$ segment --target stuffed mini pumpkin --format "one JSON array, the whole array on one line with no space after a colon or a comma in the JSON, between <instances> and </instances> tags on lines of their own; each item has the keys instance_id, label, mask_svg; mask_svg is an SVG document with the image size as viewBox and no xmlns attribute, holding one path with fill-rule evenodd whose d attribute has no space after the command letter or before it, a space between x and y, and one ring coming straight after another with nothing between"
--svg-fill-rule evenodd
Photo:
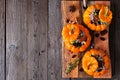
<instances>
[{"instance_id":1,"label":"stuffed mini pumpkin","mask_svg":"<svg viewBox=\"0 0 120 80\"><path fill-rule=\"evenodd\" d=\"M62 37L65 44L66 49L67 49L73 52L77 52L75 53L85 51L88 46L90 45L91 37L88 30L86 30L88 29L79 24L68 24L64 26L62 32Z\"/></svg>"},{"instance_id":2,"label":"stuffed mini pumpkin","mask_svg":"<svg viewBox=\"0 0 120 80\"><path fill-rule=\"evenodd\" d=\"M92 5L87 8L83 15L83 20L86 25L92 30L97 31L101 31L105 30L107 26L111 23L112 17L112 13L108 8L108 7L101 4L94 4L96 5Z\"/></svg>"},{"instance_id":3,"label":"stuffed mini pumpkin","mask_svg":"<svg viewBox=\"0 0 120 80\"><path fill-rule=\"evenodd\" d=\"M106 73L110 66L110 61L109 56L102 51L100 49L99 51L95 49L90 49L92 50L87 51L83 57L82 60L82 66L85 72L90 75L96 77L98 76Z\"/></svg>"}]
</instances>

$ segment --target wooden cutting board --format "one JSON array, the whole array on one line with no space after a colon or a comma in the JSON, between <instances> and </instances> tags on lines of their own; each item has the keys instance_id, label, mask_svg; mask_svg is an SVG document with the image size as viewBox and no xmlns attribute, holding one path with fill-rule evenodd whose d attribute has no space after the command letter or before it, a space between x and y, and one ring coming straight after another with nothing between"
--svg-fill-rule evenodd
<instances>
[{"instance_id":1,"label":"wooden cutting board","mask_svg":"<svg viewBox=\"0 0 120 80\"><path fill-rule=\"evenodd\" d=\"M80 24L84 25L82 17L85 10L83 7L83 1L72 1L68 0L70 1L61 1L62 18L63 26L70 22L71 23L80 23ZM74 60L74 58L79 58L81 59L84 53L76 54L78 53L73 53L66 49L65 50L65 46L63 42L62 43L62 78L92 78L92 77L86 74L83 70L81 66L81 61L80 63L77 67L68 74L65 73L65 71L67 67L68 63ZM107 53L110 57L109 46L109 26L107 29L107 33L105 35L101 35L101 33L99 32L92 32L94 46L92 43L88 49L93 48L93 45L95 49L101 49L105 51L105 53ZM101 1L89 0L87 2L87 6L97 3L105 4L105 5L109 6L110 9L110 1L108 0L107 1L105 0ZM94 77L95 78L111 78L111 64L110 67L108 71L109 72L104 73L106 74L100 75L102 76ZM76 8L74 9L73 10L73 5ZM96 35L100 35L98 36L96 38Z\"/></svg>"}]
</instances>

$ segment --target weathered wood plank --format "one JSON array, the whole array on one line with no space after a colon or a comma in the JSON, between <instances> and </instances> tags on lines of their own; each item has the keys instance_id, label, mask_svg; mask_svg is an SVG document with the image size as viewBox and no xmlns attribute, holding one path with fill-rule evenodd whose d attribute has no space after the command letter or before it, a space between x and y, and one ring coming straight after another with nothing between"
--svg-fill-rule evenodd
<instances>
[{"instance_id":1,"label":"weathered wood plank","mask_svg":"<svg viewBox=\"0 0 120 80\"><path fill-rule=\"evenodd\" d=\"M95 41L95 48L98 49L99 48L103 50L110 56L109 45L109 26L107 29L108 33L101 37L105 38L105 41L101 41L100 39L96 38L94 39ZM105 75L102 75L96 78L102 78L100 77L105 78L111 78L112 74L111 71L112 69L111 68L111 64L110 62L110 67L108 71L107 71ZM103 4L110 7L110 1L95 1L95 5L96 3ZM97 41L99 40L99 42Z\"/></svg>"},{"instance_id":2,"label":"weathered wood plank","mask_svg":"<svg viewBox=\"0 0 120 80\"><path fill-rule=\"evenodd\" d=\"M78 19L79 21L81 17L80 16L80 12L79 14L80 10L80 1L61 1L62 18L63 26L64 26L68 23L67 20L69 20L73 22L78 22ZM75 53L68 51L70 50L65 49L65 46L63 41L62 43L62 77L65 78L78 78L78 66L68 74L65 73L66 70L68 66L67 66L69 62L71 62L75 59L71 57L74 55L76 55L77 59L79 57L79 53ZM70 8L71 6L75 6L75 12L70 12Z\"/></svg>"},{"instance_id":3,"label":"weathered wood plank","mask_svg":"<svg viewBox=\"0 0 120 80\"><path fill-rule=\"evenodd\" d=\"M5 0L0 0L0 80L5 80Z\"/></svg>"},{"instance_id":4,"label":"weathered wood plank","mask_svg":"<svg viewBox=\"0 0 120 80\"><path fill-rule=\"evenodd\" d=\"M110 32L110 48L111 52L110 56L111 54L112 68L112 72L113 76L112 80L119 80L120 78L120 67L119 69L120 65L120 57L119 59L120 55L119 52L120 54L120 48L119 50L120 46L120 42L119 44L120 39L119 34L120 36L120 26L119 28L120 22L120 4L119 6L120 2L119 0L111 0L111 9L113 12L113 18L112 23L110 29L111 27Z\"/></svg>"},{"instance_id":5,"label":"weathered wood plank","mask_svg":"<svg viewBox=\"0 0 120 80\"><path fill-rule=\"evenodd\" d=\"M47 19L47 9L46 4L47 6L47 0L28 0L28 12L27 16L28 20L28 32L29 30L28 39L28 80L41 80L39 79L43 80L47 80L47 22L48 24Z\"/></svg>"},{"instance_id":6,"label":"weathered wood plank","mask_svg":"<svg viewBox=\"0 0 120 80\"><path fill-rule=\"evenodd\" d=\"M27 2L24 0L20 1L20 2L17 0L7 0L6 3L6 79L9 80L26 80L27 78L27 55L26 57L27 53L27 33L28 35L27 28L27 24L26 22L27 18L26 14L27 4L26 6Z\"/></svg>"},{"instance_id":7,"label":"weathered wood plank","mask_svg":"<svg viewBox=\"0 0 120 80\"><path fill-rule=\"evenodd\" d=\"M49 3L48 11L49 9L49 16L48 21L49 19L48 28L48 80L70 80L68 79L63 79L62 76L61 72L62 70L61 71L62 64L61 62L62 58L61 60L62 54L61 49L62 45L60 44L62 44L61 35L61 31L62 27L61 22L61 10L60 6L61 4L60 0L49 0L48 5Z\"/></svg>"},{"instance_id":8,"label":"weathered wood plank","mask_svg":"<svg viewBox=\"0 0 120 80\"><path fill-rule=\"evenodd\" d=\"M110 56L110 52L109 52L109 36L108 35L109 35L109 27L107 28L108 33L103 36L100 37L104 37L105 38L105 41L101 41L100 38L99 38L100 36L99 37L94 37L94 47L95 49L101 49L104 51ZM87 6L93 5L92 4L96 4L97 3L106 5L110 7L110 1L89 1L87 2ZM107 73L96 78L101 78L102 77L102 78L111 78L111 65ZM86 75L84 72L79 72L79 77L83 77L84 76L84 78L91 77ZM81 10L84 12L84 9ZM81 3L84 3L81 1ZM94 36L96 33L94 33ZM83 6L81 6L82 8ZM99 33L99 32L96 32ZM82 4L81 4L82 5Z\"/></svg>"},{"instance_id":9,"label":"weathered wood plank","mask_svg":"<svg viewBox=\"0 0 120 80\"><path fill-rule=\"evenodd\" d=\"M7 0L6 5L7 6L6 13L6 40L7 38L6 46L6 61L7 65L6 74L7 80L43 80L47 80L47 32L47 9L46 4L47 6L47 0L11 0Z\"/></svg>"},{"instance_id":10,"label":"weathered wood plank","mask_svg":"<svg viewBox=\"0 0 120 80\"><path fill-rule=\"evenodd\" d=\"M118 0L116 0L114 3L114 21L115 33L114 31L115 34L113 38L114 38L115 47L114 45L115 49L115 55L114 53L115 57L115 62L114 63L115 67L115 71L114 74L115 72L114 77L116 80L118 79L119 80L120 78L120 36L119 38L120 32L120 1Z\"/></svg>"}]
</instances>

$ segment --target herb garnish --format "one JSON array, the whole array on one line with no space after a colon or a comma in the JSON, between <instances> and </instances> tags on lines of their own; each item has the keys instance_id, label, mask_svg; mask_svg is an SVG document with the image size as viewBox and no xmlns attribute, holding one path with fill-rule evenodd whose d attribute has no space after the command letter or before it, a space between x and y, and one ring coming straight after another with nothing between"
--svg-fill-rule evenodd
<instances>
[{"instance_id":1,"label":"herb garnish","mask_svg":"<svg viewBox=\"0 0 120 80\"><path fill-rule=\"evenodd\" d=\"M71 72L74 68L76 68L79 63L79 59L74 59L74 61L69 63L68 62L68 67L65 72L67 74Z\"/></svg>"}]
</instances>

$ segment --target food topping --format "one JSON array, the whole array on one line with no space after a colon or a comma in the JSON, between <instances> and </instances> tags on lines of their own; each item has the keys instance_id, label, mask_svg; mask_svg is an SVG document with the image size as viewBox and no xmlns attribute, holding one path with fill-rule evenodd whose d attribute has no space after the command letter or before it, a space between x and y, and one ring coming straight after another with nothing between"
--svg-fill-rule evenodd
<instances>
[{"instance_id":1,"label":"food topping","mask_svg":"<svg viewBox=\"0 0 120 80\"><path fill-rule=\"evenodd\" d=\"M105 22L100 21L98 14L99 16L99 11L101 10L94 9L90 15L91 23L92 25L93 23L97 26L98 25L104 24L105 25L109 25ZM107 12L104 14L107 15Z\"/></svg>"},{"instance_id":2,"label":"food topping","mask_svg":"<svg viewBox=\"0 0 120 80\"><path fill-rule=\"evenodd\" d=\"M100 38L103 42L105 39L104 37L100 37Z\"/></svg>"},{"instance_id":3,"label":"food topping","mask_svg":"<svg viewBox=\"0 0 120 80\"><path fill-rule=\"evenodd\" d=\"M98 61L98 67L96 71L98 72L104 69L104 62L103 58L99 55L90 55L93 57Z\"/></svg>"},{"instance_id":4,"label":"food topping","mask_svg":"<svg viewBox=\"0 0 120 80\"><path fill-rule=\"evenodd\" d=\"M65 72L67 74L71 72L72 70L76 68L79 63L79 59L74 59L74 61L69 63L68 62L68 67Z\"/></svg>"},{"instance_id":5,"label":"food topping","mask_svg":"<svg viewBox=\"0 0 120 80\"><path fill-rule=\"evenodd\" d=\"M76 47L80 47L85 44L86 44L87 38L84 32L85 31L80 30L80 32L78 38L74 41L70 43Z\"/></svg>"}]
</instances>

